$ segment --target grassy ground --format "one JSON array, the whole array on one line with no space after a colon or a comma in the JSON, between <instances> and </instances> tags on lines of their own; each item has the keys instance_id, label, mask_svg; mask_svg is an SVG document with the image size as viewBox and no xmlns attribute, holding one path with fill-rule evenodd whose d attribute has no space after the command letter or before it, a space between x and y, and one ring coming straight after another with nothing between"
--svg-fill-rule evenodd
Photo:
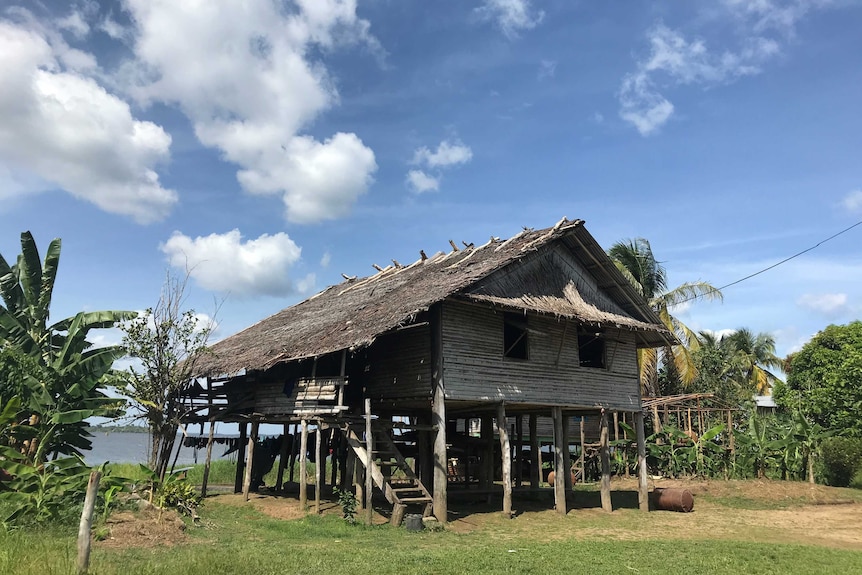
<instances>
[{"instance_id":1,"label":"grassy ground","mask_svg":"<svg viewBox=\"0 0 862 575\"><path fill-rule=\"evenodd\" d=\"M145 542L144 523L131 523L124 539L95 544L91 572L97 575L175 573L194 575L307 573L316 575L442 573L640 573L695 574L862 573L862 493L778 482L714 482L683 483L696 494L695 513L686 514L662 512L643 514L632 508L632 494L626 482L615 483L613 514L591 507L596 494L588 486L575 493L576 508L563 518L550 509L548 497L516 499L517 517L509 520L498 514L496 499L490 506L480 497L452 497L450 524L445 531L413 533L383 524L385 517L376 516L377 526L349 525L340 519L340 511L333 501L324 501L325 516L304 516L292 497L255 496L249 503L233 493L209 498L201 510L203 526L168 532L167 517L160 518L165 532L155 545ZM35 532L0 533L0 573L51 575L73 573L75 526Z\"/></svg>"}]
</instances>

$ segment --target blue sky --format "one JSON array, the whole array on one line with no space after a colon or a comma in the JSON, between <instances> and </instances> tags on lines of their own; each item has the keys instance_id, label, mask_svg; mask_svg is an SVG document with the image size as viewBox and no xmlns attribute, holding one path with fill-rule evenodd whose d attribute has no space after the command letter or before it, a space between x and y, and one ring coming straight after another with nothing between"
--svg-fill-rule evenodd
<instances>
[{"instance_id":1,"label":"blue sky","mask_svg":"<svg viewBox=\"0 0 862 575\"><path fill-rule=\"evenodd\" d=\"M696 279L722 286L801 251L862 219L862 66L862 3L842 0L618 3L540 0L367 0L227 1L218 3L186 0L66 1L3 2L0 11L0 254L15 257L19 232L31 229L43 250L52 237L63 238L63 256L53 309L56 319L83 309L142 309L155 303L166 270L191 271L189 306L206 313L220 300L218 337L227 336L342 279L341 274L365 276L394 259L404 263L448 247L448 240L476 242L552 225L562 217L581 218L602 246L633 236L647 238L675 284ZM780 355L793 351L828 323L844 323L862 316L862 225L789 263L726 290L724 303L695 303L677 311L692 328L718 330L745 327L774 334Z\"/></svg>"}]
</instances>

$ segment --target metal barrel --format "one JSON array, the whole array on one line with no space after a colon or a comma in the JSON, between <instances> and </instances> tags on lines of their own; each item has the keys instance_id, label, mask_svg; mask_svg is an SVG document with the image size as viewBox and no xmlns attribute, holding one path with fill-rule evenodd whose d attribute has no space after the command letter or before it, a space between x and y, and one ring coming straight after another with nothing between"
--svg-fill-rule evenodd
<instances>
[{"instance_id":1,"label":"metal barrel","mask_svg":"<svg viewBox=\"0 0 862 575\"><path fill-rule=\"evenodd\" d=\"M694 498L690 491L686 489L670 488L656 488L652 493L652 500L654 508L658 510L663 510L683 512L692 512L694 504Z\"/></svg>"}]
</instances>

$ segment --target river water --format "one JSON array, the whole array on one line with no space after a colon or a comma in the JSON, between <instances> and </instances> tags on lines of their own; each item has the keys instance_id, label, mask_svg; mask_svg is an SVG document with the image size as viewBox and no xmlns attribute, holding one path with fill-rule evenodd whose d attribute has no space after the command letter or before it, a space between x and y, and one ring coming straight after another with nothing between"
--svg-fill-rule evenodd
<instances>
[{"instance_id":1,"label":"river water","mask_svg":"<svg viewBox=\"0 0 862 575\"><path fill-rule=\"evenodd\" d=\"M92 450L83 453L85 461L88 465L99 465L107 461L114 463L147 463L147 457L149 438L148 433L133 433L114 431L109 432L93 431L91 440L93 445ZM176 465L187 465L195 463L204 463L206 456L206 450L189 447L182 447ZM212 455L213 460L222 458L231 459L233 455L224 456L227 444L214 444ZM182 437L178 436L177 445L181 442Z\"/></svg>"}]
</instances>

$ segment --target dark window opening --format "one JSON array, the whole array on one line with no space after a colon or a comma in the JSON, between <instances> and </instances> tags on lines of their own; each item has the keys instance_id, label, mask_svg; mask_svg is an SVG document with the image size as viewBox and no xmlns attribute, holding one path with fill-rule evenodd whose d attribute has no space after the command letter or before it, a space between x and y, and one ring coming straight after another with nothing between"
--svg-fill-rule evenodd
<instances>
[{"instance_id":1,"label":"dark window opening","mask_svg":"<svg viewBox=\"0 0 862 575\"><path fill-rule=\"evenodd\" d=\"M600 334L587 334L578 336L580 367L599 368L605 368L605 343Z\"/></svg>"},{"instance_id":2,"label":"dark window opening","mask_svg":"<svg viewBox=\"0 0 862 575\"><path fill-rule=\"evenodd\" d=\"M506 313L504 316L504 357L524 360L528 359L528 341L527 318L521 315L513 313Z\"/></svg>"}]
</instances>

